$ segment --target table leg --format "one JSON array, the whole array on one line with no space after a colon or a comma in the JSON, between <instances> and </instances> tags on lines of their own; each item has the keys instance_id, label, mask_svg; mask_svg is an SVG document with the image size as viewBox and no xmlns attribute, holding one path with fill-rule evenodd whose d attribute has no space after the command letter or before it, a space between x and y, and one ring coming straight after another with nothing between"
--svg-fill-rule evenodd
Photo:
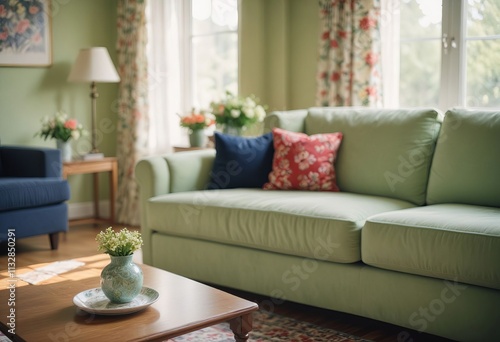
<instances>
[{"instance_id":1,"label":"table leg","mask_svg":"<svg viewBox=\"0 0 500 342\"><path fill-rule=\"evenodd\" d=\"M94 190L93 188L94 210L94 216L96 219L100 218L99 207L99 177L98 173L93 173L93 182Z\"/></svg>"},{"instance_id":2,"label":"table leg","mask_svg":"<svg viewBox=\"0 0 500 342\"><path fill-rule=\"evenodd\" d=\"M116 193L118 185L118 177L117 162L115 161L112 165L112 169L110 173L110 180L109 178L110 186L110 218L111 224L114 224L115 220L115 209Z\"/></svg>"},{"instance_id":3,"label":"table leg","mask_svg":"<svg viewBox=\"0 0 500 342\"><path fill-rule=\"evenodd\" d=\"M234 335L236 342L244 342L248 340L250 331L252 330L253 320L252 312L250 313L233 319L229 321L230 327Z\"/></svg>"}]
</instances>

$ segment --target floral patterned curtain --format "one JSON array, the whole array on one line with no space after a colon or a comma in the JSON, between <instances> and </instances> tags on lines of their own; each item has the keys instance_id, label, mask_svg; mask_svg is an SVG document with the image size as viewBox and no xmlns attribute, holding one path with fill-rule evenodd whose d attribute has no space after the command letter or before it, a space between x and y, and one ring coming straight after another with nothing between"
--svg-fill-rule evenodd
<instances>
[{"instance_id":1,"label":"floral patterned curtain","mask_svg":"<svg viewBox=\"0 0 500 342\"><path fill-rule=\"evenodd\" d=\"M317 106L364 106L377 107L381 106L382 98L379 25L380 21L380 0L319 0L320 8L321 29L318 74L318 83L316 101Z\"/></svg>"},{"instance_id":2,"label":"floral patterned curtain","mask_svg":"<svg viewBox=\"0 0 500 342\"><path fill-rule=\"evenodd\" d=\"M134 178L134 168L137 161L143 156L146 149L148 120L147 112L148 108L147 101L147 66L146 49L147 35L145 9L145 0L118 0L117 35L118 69L121 79L118 102L117 152L119 175L119 182L117 200L117 220L121 223L133 225L140 225L138 186Z\"/></svg>"}]
</instances>

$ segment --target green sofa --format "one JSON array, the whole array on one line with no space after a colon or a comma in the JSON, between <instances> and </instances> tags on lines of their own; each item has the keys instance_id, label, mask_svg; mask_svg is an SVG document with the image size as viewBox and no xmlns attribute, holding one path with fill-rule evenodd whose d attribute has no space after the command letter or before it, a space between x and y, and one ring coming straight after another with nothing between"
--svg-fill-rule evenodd
<instances>
[{"instance_id":1,"label":"green sofa","mask_svg":"<svg viewBox=\"0 0 500 342\"><path fill-rule=\"evenodd\" d=\"M269 114L265 121L266 132L276 127L308 134L342 132L344 136L335 165L340 192L274 191L252 188L205 190L215 155L213 150L192 151L142 159L136 166L136 177L140 187L141 227L144 240L144 263L201 281L267 295L269 299L260 304L269 311L284 300L345 312L402 326L399 341L409 341L417 336L410 329L462 341L500 341L500 161L500 111L451 109L444 115L433 109L310 108Z\"/></svg>"}]
</instances>

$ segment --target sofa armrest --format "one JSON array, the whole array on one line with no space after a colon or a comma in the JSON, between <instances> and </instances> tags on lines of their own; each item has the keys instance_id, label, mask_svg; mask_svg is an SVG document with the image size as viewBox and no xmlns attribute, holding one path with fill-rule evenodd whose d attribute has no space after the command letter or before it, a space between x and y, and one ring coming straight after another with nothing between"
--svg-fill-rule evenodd
<instances>
[{"instance_id":1,"label":"sofa armrest","mask_svg":"<svg viewBox=\"0 0 500 342\"><path fill-rule=\"evenodd\" d=\"M170 177L166 160L164 156L156 156L142 159L135 165L135 178L140 188L141 202L143 196L145 200L158 195L170 193L169 185L170 183Z\"/></svg>"},{"instance_id":2,"label":"sofa armrest","mask_svg":"<svg viewBox=\"0 0 500 342\"><path fill-rule=\"evenodd\" d=\"M0 176L5 177L54 177L58 178L62 177L62 163L61 154L58 149L31 147L5 146L0 146Z\"/></svg>"},{"instance_id":3,"label":"sofa armrest","mask_svg":"<svg viewBox=\"0 0 500 342\"><path fill-rule=\"evenodd\" d=\"M209 182L211 170L215 156L215 150L203 150L189 151L145 158L139 161L135 168L135 176L140 187L141 195L144 194L146 199L156 196L169 193L199 190L203 190Z\"/></svg>"},{"instance_id":4,"label":"sofa armrest","mask_svg":"<svg viewBox=\"0 0 500 342\"><path fill-rule=\"evenodd\" d=\"M297 110L281 111L276 111L271 113L265 118L264 123L264 133L268 133L275 127L284 129L289 131L298 132L305 132L305 119L308 113L308 109L301 109Z\"/></svg>"},{"instance_id":5,"label":"sofa armrest","mask_svg":"<svg viewBox=\"0 0 500 342\"><path fill-rule=\"evenodd\" d=\"M155 156L142 159L136 164L135 171L135 177L139 186L139 198L141 214L141 232L144 241L143 260L148 265L151 261L151 234L154 227L150 227L148 224L147 204L149 199L153 197L170 193L197 190L204 190L209 181L210 174L215 156L215 150L200 150L175 153L159 156Z\"/></svg>"}]
</instances>

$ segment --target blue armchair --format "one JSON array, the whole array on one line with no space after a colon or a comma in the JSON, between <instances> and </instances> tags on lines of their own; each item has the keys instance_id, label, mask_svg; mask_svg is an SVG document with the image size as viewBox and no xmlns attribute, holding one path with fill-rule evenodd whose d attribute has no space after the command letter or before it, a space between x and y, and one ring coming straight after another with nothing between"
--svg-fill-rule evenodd
<instances>
[{"instance_id":1,"label":"blue armchair","mask_svg":"<svg viewBox=\"0 0 500 342\"><path fill-rule=\"evenodd\" d=\"M8 146L0 146L0 241L5 241L9 230L14 230L16 239L45 234L49 235L50 245L53 250L58 248L59 232L65 232L68 228L68 211L66 202L70 197L70 190L67 181L62 178L62 164L60 151L56 149Z\"/></svg>"}]
</instances>

